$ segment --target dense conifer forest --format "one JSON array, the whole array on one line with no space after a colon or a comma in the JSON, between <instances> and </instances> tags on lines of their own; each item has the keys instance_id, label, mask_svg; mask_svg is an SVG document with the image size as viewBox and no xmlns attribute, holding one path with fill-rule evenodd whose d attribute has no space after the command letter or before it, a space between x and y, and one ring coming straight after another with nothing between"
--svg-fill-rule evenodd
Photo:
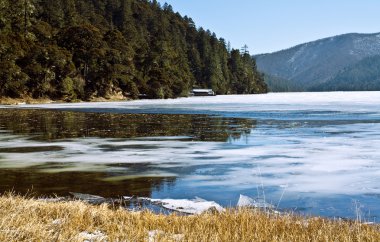
<instances>
[{"instance_id":1,"label":"dense conifer forest","mask_svg":"<svg viewBox=\"0 0 380 242\"><path fill-rule=\"evenodd\" d=\"M312 87L311 91L380 91L380 54L375 56L368 57L342 70L334 77L330 79L324 83Z\"/></svg>"},{"instance_id":2,"label":"dense conifer forest","mask_svg":"<svg viewBox=\"0 0 380 242\"><path fill-rule=\"evenodd\" d=\"M0 0L0 97L22 98L26 97L60 99L68 101L79 100L88 100L95 97L109 98L119 96L134 99L142 96L152 98L172 98L187 95L193 87L214 89L217 94L236 94L260 93L268 91L262 76L256 69L256 64L246 49L239 50L230 48L228 43L211 32L195 26L191 18L175 13L169 4L161 5L156 1L136 0Z\"/></svg>"}]
</instances>

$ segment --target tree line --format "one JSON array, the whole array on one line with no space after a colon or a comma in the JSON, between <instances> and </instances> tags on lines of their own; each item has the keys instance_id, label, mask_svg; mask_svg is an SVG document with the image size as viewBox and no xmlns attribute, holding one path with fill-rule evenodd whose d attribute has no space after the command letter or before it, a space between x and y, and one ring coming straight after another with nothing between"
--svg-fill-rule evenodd
<instances>
[{"instance_id":1,"label":"tree line","mask_svg":"<svg viewBox=\"0 0 380 242\"><path fill-rule=\"evenodd\" d=\"M69 101L78 100L86 100L96 97L109 98L116 95L134 99L144 96L151 98L172 98L187 95L192 88L211 88L218 94L246 94L267 92L267 88L262 75L257 71L255 60L251 58L246 47L242 50L231 49L226 41L208 30L196 27L192 19L174 12L169 4L160 5L156 0L18 0L0 0L0 97L20 98L24 97L62 99Z\"/></svg>"}]
</instances>

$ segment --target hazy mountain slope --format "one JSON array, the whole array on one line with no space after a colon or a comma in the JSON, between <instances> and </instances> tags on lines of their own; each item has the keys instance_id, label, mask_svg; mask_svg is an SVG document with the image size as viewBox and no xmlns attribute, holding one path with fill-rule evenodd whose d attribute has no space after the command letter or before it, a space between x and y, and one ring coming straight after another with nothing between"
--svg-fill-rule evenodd
<instances>
[{"instance_id":1,"label":"hazy mountain slope","mask_svg":"<svg viewBox=\"0 0 380 242\"><path fill-rule=\"evenodd\" d=\"M351 66L350 66L339 72L336 76L324 83L311 88L312 91L373 91L375 90L380 91L380 56L374 56L372 57L368 57Z\"/></svg>"},{"instance_id":2,"label":"hazy mountain slope","mask_svg":"<svg viewBox=\"0 0 380 242\"><path fill-rule=\"evenodd\" d=\"M268 54L264 54L255 56L257 64L259 70L267 74L292 81L296 86L300 86L303 90L307 90L313 86L323 83L332 78L343 69L360 61L364 58L380 54L380 33L373 34L347 34L319 40L303 44L281 51Z\"/></svg>"},{"instance_id":3,"label":"hazy mountain slope","mask_svg":"<svg viewBox=\"0 0 380 242\"><path fill-rule=\"evenodd\" d=\"M302 91L302 88L299 86L296 85L298 84L290 80L279 77L273 76L268 74L264 74L264 79L267 85L270 92L293 92Z\"/></svg>"}]
</instances>

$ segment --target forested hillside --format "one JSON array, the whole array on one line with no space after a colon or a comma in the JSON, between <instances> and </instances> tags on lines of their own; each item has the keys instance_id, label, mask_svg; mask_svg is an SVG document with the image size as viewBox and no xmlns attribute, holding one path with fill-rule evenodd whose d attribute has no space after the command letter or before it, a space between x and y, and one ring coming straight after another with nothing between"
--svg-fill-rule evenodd
<instances>
[{"instance_id":1,"label":"forested hillside","mask_svg":"<svg viewBox=\"0 0 380 242\"><path fill-rule=\"evenodd\" d=\"M359 62L346 68L338 73L335 77L329 80L325 83L315 86L310 90L315 91L380 91L380 55L366 58Z\"/></svg>"},{"instance_id":2,"label":"forested hillside","mask_svg":"<svg viewBox=\"0 0 380 242\"><path fill-rule=\"evenodd\" d=\"M270 91L283 91L284 84L289 88L285 88L286 91L313 91L318 87L324 90L334 90L329 88L337 85L331 83L327 86L323 87L325 82L338 79L334 77L347 68L357 64L364 59L370 57L380 55L380 33L366 34L354 34L346 34L318 40L300 45L284 50L268 54L259 55L255 56L257 62L258 70L264 72L267 76L268 84ZM360 87L360 80L356 80L355 89L350 89L348 85L346 90L368 90L369 86L365 84ZM363 72L369 71L362 64ZM355 79L354 77L346 76L350 79ZM370 85L374 87L377 85Z\"/></svg>"},{"instance_id":3,"label":"forested hillside","mask_svg":"<svg viewBox=\"0 0 380 242\"><path fill-rule=\"evenodd\" d=\"M132 98L137 98L142 95L151 98L169 98L187 95L191 87L213 88L218 94L247 93L259 93L266 92L266 87L261 74L257 72L255 62L247 52L228 48L225 40L217 38L215 34L201 28L197 29L191 18L175 13L170 5L161 6L155 1L137 0L0 0L0 97L24 97L62 99L69 101L77 99L86 100L96 97L109 98L116 95Z\"/></svg>"},{"instance_id":4,"label":"forested hillside","mask_svg":"<svg viewBox=\"0 0 380 242\"><path fill-rule=\"evenodd\" d=\"M281 77L273 76L269 74L264 74L264 79L268 87L268 91L271 92L299 92L303 90L302 87L296 85L298 84L294 82L293 81L282 78Z\"/></svg>"}]
</instances>

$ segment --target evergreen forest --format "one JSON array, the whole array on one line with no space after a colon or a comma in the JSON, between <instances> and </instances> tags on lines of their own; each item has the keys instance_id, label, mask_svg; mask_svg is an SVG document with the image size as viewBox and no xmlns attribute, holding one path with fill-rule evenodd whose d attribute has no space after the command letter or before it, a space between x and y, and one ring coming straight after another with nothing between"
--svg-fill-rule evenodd
<instances>
[{"instance_id":1,"label":"evergreen forest","mask_svg":"<svg viewBox=\"0 0 380 242\"><path fill-rule=\"evenodd\" d=\"M369 57L365 58L358 62L342 70L334 77L325 82L315 86L310 91L380 91L380 55L376 55Z\"/></svg>"},{"instance_id":2,"label":"evergreen forest","mask_svg":"<svg viewBox=\"0 0 380 242\"><path fill-rule=\"evenodd\" d=\"M0 97L21 98L46 98L65 101L88 100L98 97L109 99L115 96L133 99L144 97L149 98L173 98L187 95L192 88L211 88L218 94L249 94L266 92L267 88L262 74L257 71L255 61L249 53L246 47L241 49L232 49L226 41L208 30L197 28L192 19L175 12L169 4L160 5L156 0L0 0Z\"/></svg>"}]
</instances>

